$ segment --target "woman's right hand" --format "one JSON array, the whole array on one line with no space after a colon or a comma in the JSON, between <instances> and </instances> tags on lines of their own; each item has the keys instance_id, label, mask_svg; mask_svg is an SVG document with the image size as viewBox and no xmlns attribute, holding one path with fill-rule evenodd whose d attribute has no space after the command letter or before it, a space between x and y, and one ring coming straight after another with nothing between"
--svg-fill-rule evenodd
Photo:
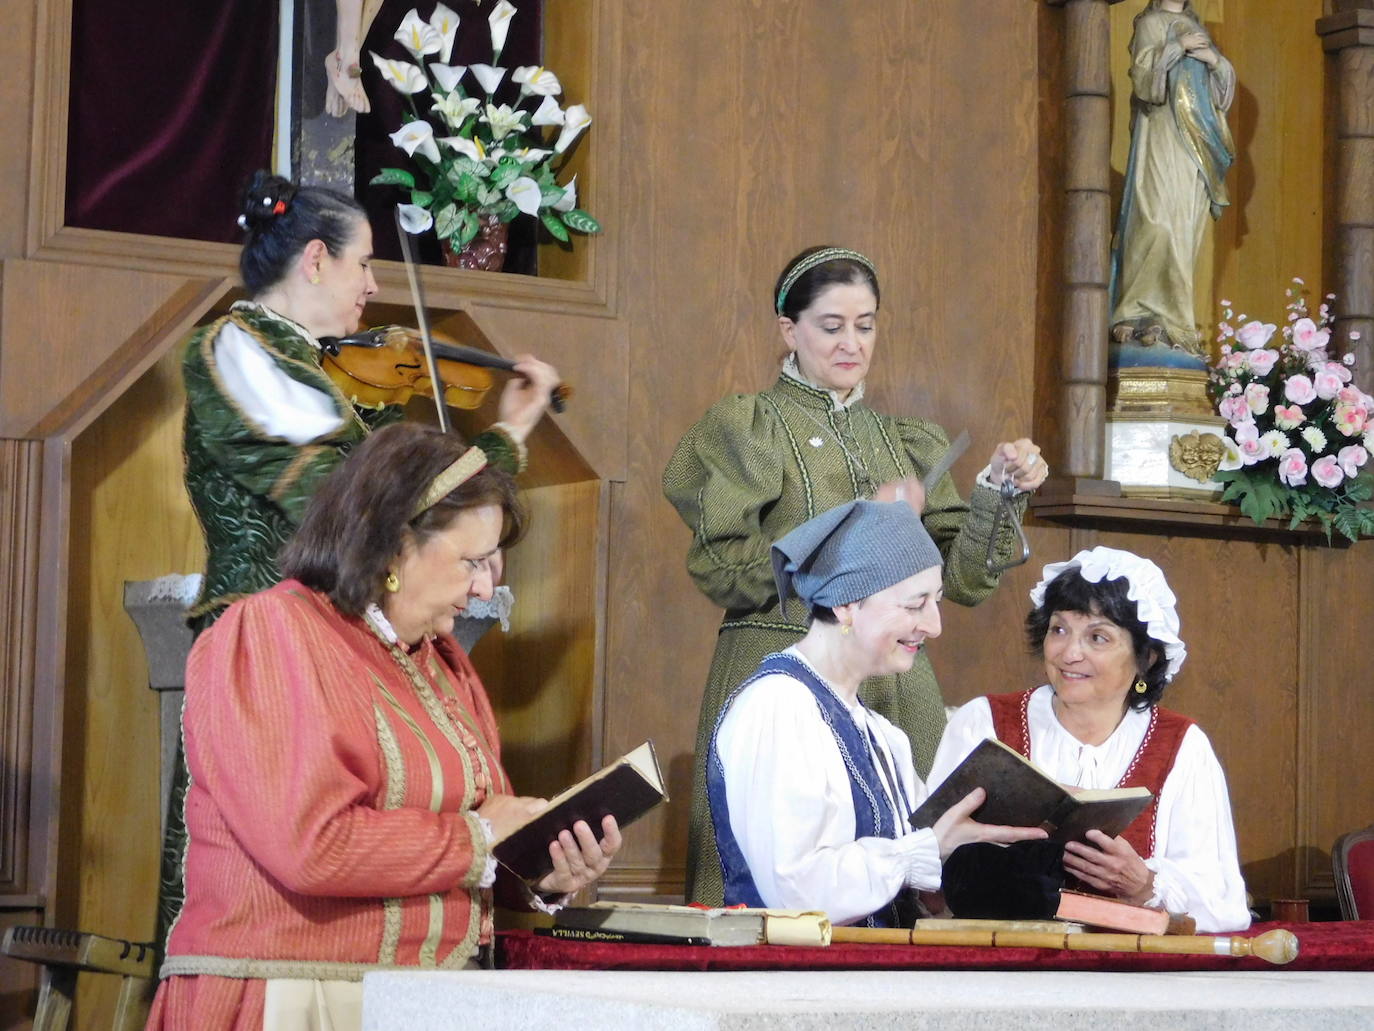
<instances>
[{"instance_id":1,"label":"woman's right hand","mask_svg":"<svg viewBox=\"0 0 1374 1031\"><path fill-rule=\"evenodd\" d=\"M488 796L486 800L476 811L478 815L488 821L492 828L493 835L496 840L501 839L527 821L547 803L546 799L532 797L494 794Z\"/></svg>"},{"instance_id":2,"label":"woman's right hand","mask_svg":"<svg viewBox=\"0 0 1374 1031\"><path fill-rule=\"evenodd\" d=\"M990 842L1004 844L1020 841L1044 839L1048 833L1040 827L1017 827L982 824L972 818L972 813L980 807L987 796L984 788L975 788L959 802L949 808L933 826L942 860L962 845L975 842Z\"/></svg>"}]
</instances>

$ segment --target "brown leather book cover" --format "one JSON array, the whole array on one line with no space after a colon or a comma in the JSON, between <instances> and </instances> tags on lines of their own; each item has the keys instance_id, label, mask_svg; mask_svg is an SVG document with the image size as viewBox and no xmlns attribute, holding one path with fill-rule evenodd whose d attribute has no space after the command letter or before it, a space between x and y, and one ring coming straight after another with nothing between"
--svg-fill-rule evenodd
<instances>
[{"instance_id":1,"label":"brown leather book cover","mask_svg":"<svg viewBox=\"0 0 1374 1031\"><path fill-rule=\"evenodd\" d=\"M910 817L913 830L932 826L946 810L979 786L988 792L984 804L972 815L984 824L1043 827L1054 841L1084 840L1085 831L1096 828L1113 837L1121 833L1153 798L1146 787L1070 792L1006 744L994 739L986 739L978 744Z\"/></svg>"},{"instance_id":2,"label":"brown leather book cover","mask_svg":"<svg viewBox=\"0 0 1374 1031\"><path fill-rule=\"evenodd\" d=\"M1175 919L1167 911L1148 908L1093 894L1066 890L1061 892L1056 918L1089 926L1141 934L1162 935L1168 933L1192 934L1194 929L1174 924Z\"/></svg>"},{"instance_id":3,"label":"brown leather book cover","mask_svg":"<svg viewBox=\"0 0 1374 1031\"><path fill-rule=\"evenodd\" d=\"M622 829L667 798L652 741L647 741L636 749L552 799L529 820L494 844L492 852L498 861L526 880L537 880L553 869L548 847L561 831L584 819L599 837L601 820L607 815L613 815Z\"/></svg>"}]
</instances>

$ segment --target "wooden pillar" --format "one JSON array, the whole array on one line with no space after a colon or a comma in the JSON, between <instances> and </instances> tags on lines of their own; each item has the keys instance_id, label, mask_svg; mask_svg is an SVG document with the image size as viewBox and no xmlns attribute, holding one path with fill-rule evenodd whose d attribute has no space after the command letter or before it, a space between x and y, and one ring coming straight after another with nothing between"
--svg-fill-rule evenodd
<instances>
[{"instance_id":1,"label":"wooden pillar","mask_svg":"<svg viewBox=\"0 0 1374 1031\"><path fill-rule=\"evenodd\" d=\"M1333 252L1335 264L1332 290L1337 294L1336 348L1355 354L1362 387L1368 391L1374 382L1374 0L1334 0L1334 13L1317 20L1316 29L1326 51L1335 56L1337 98L1335 152ZM1358 332L1358 339L1351 340L1351 332Z\"/></svg>"},{"instance_id":2,"label":"wooden pillar","mask_svg":"<svg viewBox=\"0 0 1374 1031\"><path fill-rule=\"evenodd\" d=\"M1066 21L1064 54L1065 94L1063 105L1065 145L1062 368L1063 372L1062 414L1065 430L1064 467L1055 471L1060 477L1100 480L1104 473L1110 249L1110 4L1120 0L1047 0L1053 6L1063 7Z\"/></svg>"}]
</instances>

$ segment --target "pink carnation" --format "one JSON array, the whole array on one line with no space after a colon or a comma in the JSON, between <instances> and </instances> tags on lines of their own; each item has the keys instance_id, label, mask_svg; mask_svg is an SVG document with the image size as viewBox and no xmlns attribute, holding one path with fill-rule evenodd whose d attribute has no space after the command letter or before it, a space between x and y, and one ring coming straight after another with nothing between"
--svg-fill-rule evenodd
<instances>
[{"instance_id":1,"label":"pink carnation","mask_svg":"<svg viewBox=\"0 0 1374 1031\"><path fill-rule=\"evenodd\" d=\"M1287 485L1295 487L1303 485L1306 481L1308 469L1306 459L1301 450L1295 448L1291 448L1279 458L1278 474L1281 481Z\"/></svg>"},{"instance_id":2,"label":"pink carnation","mask_svg":"<svg viewBox=\"0 0 1374 1031\"><path fill-rule=\"evenodd\" d=\"M1311 467L1311 472L1314 479L1320 486L1327 488L1334 488L1346 477L1337 459L1333 456L1327 455L1316 460Z\"/></svg>"},{"instance_id":3,"label":"pink carnation","mask_svg":"<svg viewBox=\"0 0 1374 1031\"><path fill-rule=\"evenodd\" d=\"M1257 427L1252 422L1235 428L1235 439L1244 465L1248 466L1270 457L1264 444L1260 439Z\"/></svg>"},{"instance_id":4,"label":"pink carnation","mask_svg":"<svg viewBox=\"0 0 1374 1031\"><path fill-rule=\"evenodd\" d=\"M1236 339L1245 349L1256 350L1264 347L1277 329L1274 324L1265 324L1256 320L1245 323L1236 331Z\"/></svg>"},{"instance_id":5,"label":"pink carnation","mask_svg":"<svg viewBox=\"0 0 1374 1031\"><path fill-rule=\"evenodd\" d=\"M1275 422L1278 427L1285 430L1293 429L1302 424L1304 420L1304 413L1300 406L1296 405L1288 406L1276 405L1274 409Z\"/></svg>"},{"instance_id":6,"label":"pink carnation","mask_svg":"<svg viewBox=\"0 0 1374 1031\"><path fill-rule=\"evenodd\" d=\"M1261 349L1246 353L1244 357L1245 362L1256 376L1266 376L1271 372L1279 357L1278 352L1270 349Z\"/></svg>"},{"instance_id":7,"label":"pink carnation","mask_svg":"<svg viewBox=\"0 0 1374 1031\"><path fill-rule=\"evenodd\" d=\"M1348 437L1353 437L1362 435L1368 421L1368 413L1363 405L1344 402L1338 402L1334 408L1332 419L1335 426L1340 433Z\"/></svg>"},{"instance_id":8,"label":"pink carnation","mask_svg":"<svg viewBox=\"0 0 1374 1031\"><path fill-rule=\"evenodd\" d=\"M1311 351L1324 348L1329 340L1330 332L1326 329L1319 329L1311 318L1301 318L1294 323L1292 329L1292 339L1295 346L1304 351Z\"/></svg>"},{"instance_id":9,"label":"pink carnation","mask_svg":"<svg viewBox=\"0 0 1374 1031\"><path fill-rule=\"evenodd\" d=\"M1324 400L1330 400L1336 397L1343 385L1340 377L1326 368L1315 375L1313 382L1314 388L1318 397Z\"/></svg>"},{"instance_id":10,"label":"pink carnation","mask_svg":"<svg viewBox=\"0 0 1374 1031\"><path fill-rule=\"evenodd\" d=\"M1316 399L1317 393L1310 378L1300 374L1289 377L1284 386L1284 394L1287 399L1299 405L1304 405Z\"/></svg>"},{"instance_id":11,"label":"pink carnation","mask_svg":"<svg viewBox=\"0 0 1374 1031\"><path fill-rule=\"evenodd\" d=\"M1254 415L1245 395L1228 395L1221 400L1218 405L1219 414L1233 426L1238 427L1253 423Z\"/></svg>"},{"instance_id":12,"label":"pink carnation","mask_svg":"<svg viewBox=\"0 0 1374 1031\"><path fill-rule=\"evenodd\" d=\"M1325 370L1338 377L1343 384L1349 384L1353 378L1351 372L1342 362L1331 361L1326 363Z\"/></svg>"},{"instance_id":13,"label":"pink carnation","mask_svg":"<svg viewBox=\"0 0 1374 1031\"><path fill-rule=\"evenodd\" d=\"M1268 386L1252 382L1246 387L1244 396L1250 411L1256 415L1262 415L1268 410L1270 401L1270 390Z\"/></svg>"},{"instance_id":14,"label":"pink carnation","mask_svg":"<svg viewBox=\"0 0 1374 1031\"><path fill-rule=\"evenodd\" d=\"M1349 445L1341 449L1336 457L1346 477L1353 478L1358 474L1358 470L1368 461L1368 452L1364 446L1358 445Z\"/></svg>"}]
</instances>

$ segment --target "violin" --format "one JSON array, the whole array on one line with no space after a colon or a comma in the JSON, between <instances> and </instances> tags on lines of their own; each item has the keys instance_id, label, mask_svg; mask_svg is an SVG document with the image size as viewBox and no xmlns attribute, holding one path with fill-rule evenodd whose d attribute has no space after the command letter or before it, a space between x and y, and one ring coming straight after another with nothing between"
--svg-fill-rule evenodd
<instances>
[{"instance_id":1,"label":"violin","mask_svg":"<svg viewBox=\"0 0 1374 1031\"><path fill-rule=\"evenodd\" d=\"M321 338L323 368L343 393L357 403L369 407L406 403L412 396L434 397L434 391L423 348L423 339L417 330L399 326L382 326L339 338ZM485 351L450 342L433 341L433 351L446 405L470 411L480 406L493 382L492 370L514 371L514 361ZM572 389L561 384L552 391L549 404L555 412L562 412Z\"/></svg>"}]
</instances>

